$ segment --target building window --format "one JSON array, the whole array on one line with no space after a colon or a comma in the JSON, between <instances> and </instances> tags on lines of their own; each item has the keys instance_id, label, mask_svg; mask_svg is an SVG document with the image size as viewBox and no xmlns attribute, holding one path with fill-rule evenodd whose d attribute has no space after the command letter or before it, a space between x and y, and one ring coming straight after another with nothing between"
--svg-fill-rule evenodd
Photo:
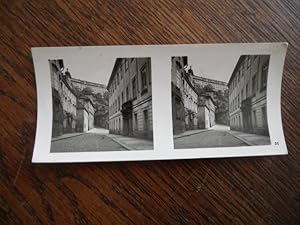
<instances>
[{"instance_id":1,"label":"building window","mask_svg":"<svg viewBox=\"0 0 300 225\"><path fill-rule=\"evenodd\" d=\"M256 110L254 110L253 113L253 123L254 127L257 127L257 123Z\"/></svg>"},{"instance_id":2,"label":"building window","mask_svg":"<svg viewBox=\"0 0 300 225\"><path fill-rule=\"evenodd\" d=\"M244 63L242 63L241 66L241 74L243 78L244 72Z\"/></svg>"},{"instance_id":3,"label":"building window","mask_svg":"<svg viewBox=\"0 0 300 225\"><path fill-rule=\"evenodd\" d=\"M138 129L138 120L137 113L135 113L134 115L135 127L136 132Z\"/></svg>"},{"instance_id":4,"label":"building window","mask_svg":"<svg viewBox=\"0 0 300 225\"><path fill-rule=\"evenodd\" d=\"M237 74L235 74L235 76L233 80L233 90L235 90L237 78Z\"/></svg>"},{"instance_id":5,"label":"building window","mask_svg":"<svg viewBox=\"0 0 300 225\"><path fill-rule=\"evenodd\" d=\"M130 98L129 93L129 89L127 85L126 90L126 98L127 98L126 100L127 102Z\"/></svg>"},{"instance_id":6,"label":"building window","mask_svg":"<svg viewBox=\"0 0 300 225\"><path fill-rule=\"evenodd\" d=\"M134 100L137 96L137 91L136 82L136 78L135 76L132 80L132 94L134 96L132 96Z\"/></svg>"},{"instance_id":7,"label":"building window","mask_svg":"<svg viewBox=\"0 0 300 225\"><path fill-rule=\"evenodd\" d=\"M235 97L233 100L233 112L235 109Z\"/></svg>"},{"instance_id":8,"label":"building window","mask_svg":"<svg viewBox=\"0 0 300 225\"><path fill-rule=\"evenodd\" d=\"M141 93L143 94L147 92L147 70L146 63L141 69L141 77L142 91Z\"/></svg>"},{"instance_id":9,"label":"building window","mask_svg":"<svg viewBox=\"0 0 300 225\"><path fill-rule=\"evenodd\" d=\"M144 110L144 129L146 132L149 128L149 121L148 114L148 110Z\"/></svg>"},{"instance_id":10,"label":"building window","mask_svg":"<svg viewBox=\"0 0 300 225\"><path fill-rule=\"evenodd\" d=\"M249 55L247 58L247 68L249 68L251 63L251 57Z\"/></svg>"},{"instance_id":11,"label":"building window","mask_svg":"<svg viewBox=\"0 0 300 225\"><path fill-rule=\"evenodd\" d=\"M244 89L242 89L241 92L241 100L245 99L244 98Z\"/></svg>"},{"instance_id":12,"label":"building window","mask_svg":"<svg viewBox=\"0 0 300 225\"><path fill-rule=\"evenodd\" d=\"M255 74L252 79L252 96L255 96L256 95L257 87L257 75Z\"/></svg>"},{"instance_id":13,"label":"building window","mask_svg":"<svg viewBox=\"0 0 300 225\"><path fill-rule=\"evenodd\" d=\"M124 102L124 93L122 91L121 96L121 106Z\"/></svg>"},{"instance_id":14,"label":"building window","mask_svg":"<svg viewBox=\"0 0 300 225\"><path fill-rule=\"evenodd\" d=\"M176 97L175 98L175 111L176 109L175 113L176 119L179 120L181 119L181 102L180 98Z\"/></svg>"},{"instance_id":15,"label":"building window","mask_svg":"<svg viewBox=\"0 0 300 225\"><path fill-rule=\"evenodd\" d=\"M267 83L267 76L268 72L269 60L263 65L261 73L261 88L260 90L262 91L266 89Z\"/></svg>"},{"instance_id":16,"label":"building window","mask_svg":"<svg viewBox=\"0 0 300 225\"><path fill-rule=\"evenodd\" d=\"M180 90L180 84L181 86L180 81L182 77L181 74L181 67L180 63L176 61L176 85Z\"/></svg>"},{"instance_id":17,"label":"building window","mask_svg":"<svg viewBox=\"0 0 300 225\"><path fill-rule=\"evenodd\" d=\"M127 71L129 66L129 62L128 59L125 59L125 71Z\"/></svg>"},{"instance_id":18,"label":"building window","mask_svg":"<svg viewBox=\"0 0 300 225\"><path fill-rule=\"evenodd\" d=\"M265 129L268 125L267 120L267 116L266 107L262 107L262 118L263 122L262 120L263 126Z\"/></svg>"},{"instance_id":19,"label":"building window","mask_svg":"<svg viewBox=\"0 0 300 225\"><path fill-rule=\"evenodd\" d=\"M121 67L119 67L118 72L119 75L120 73L120 82L122 80L123 76L121 69Z\"/></svg>"},{"instance_id":20,"label":"building window","mask_svg":"<svg viewBox=\"0 0 300 225\"><path fill-rule=\"evenodd\" d=\"M233 80L233 91L235 89L236 85L236 75Z\"/></svg>"}]
</instances>

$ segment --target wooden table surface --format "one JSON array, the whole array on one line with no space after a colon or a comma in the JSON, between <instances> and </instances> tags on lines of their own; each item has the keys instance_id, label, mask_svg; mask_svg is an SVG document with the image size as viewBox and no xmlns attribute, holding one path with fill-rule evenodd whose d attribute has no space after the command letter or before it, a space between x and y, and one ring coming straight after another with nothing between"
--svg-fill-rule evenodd
<instances>
[{"instance_id":1,"label":"wooden table surface","mask_svg":"<svg viewBox=\"0 0 300 225\"><path fill-rule=\"evenodd\" d=\"M299 150L300 112L300 0L247 1L243 0L227 1L164 1L140 1L136 0L124 1L22 1L2 0L0 6L0 94L0 155L0 221L2 225L15 224L191 224L300 224L300 154ZM269 42L288 41L289 46L284 71L282 91L282 110L284 131L289 151L289 156L223 159L108 163L72 164L42 164L32 165L31 160L35 135L37 102L34 72L30 48L41 46L129 45L137 44L216 43L249 42Z\"/></svg>"}]
</instances>

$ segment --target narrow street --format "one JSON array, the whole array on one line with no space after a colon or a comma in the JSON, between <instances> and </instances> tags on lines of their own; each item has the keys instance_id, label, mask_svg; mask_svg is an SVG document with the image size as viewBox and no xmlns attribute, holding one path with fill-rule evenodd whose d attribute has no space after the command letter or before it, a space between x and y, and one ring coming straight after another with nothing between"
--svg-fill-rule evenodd
<instances>
[{"instance_id":1,"label":"narrow street","mask_svg":"<svg viewBox=\"0 0 300 225\"><path fill-rule=\"evenodd\" d=\"M108 137L102 134L94 133L85 133L80 135L63 139L54 141L51 142L51 152L79 152L100 151L123 151L128 150Z\"/></svg>"},{"instance_id":2,"label":"narrow street","mask_svg":"<svg viewBox=\"0 0 300 225\"><path fill-rule=\"evenodd\" d=\"M52 139L51 144L51 152L79 152L102 151L117 151L140 150L149 150L153 149L153 142L148 140L141 139L133 137L126 137L121 135L109 134L109 131L107 129L99 128L94 128L85 133L68 133Z\"/></svg>"},{"instance_id":3,"label":"narrow street","mask_svg":"<svg viewBox=\"0 0 300 225\"><path fill-rule=\"evenodd\" d=\"M230 134L225 130L206 130L203 132L196 133L186 136L179 137L175 139L174 140L174 147L177 148L197 148L216 147L224 147L243 146L247 146L247 144L235 137Z\"/></svg>"}]
</instances>

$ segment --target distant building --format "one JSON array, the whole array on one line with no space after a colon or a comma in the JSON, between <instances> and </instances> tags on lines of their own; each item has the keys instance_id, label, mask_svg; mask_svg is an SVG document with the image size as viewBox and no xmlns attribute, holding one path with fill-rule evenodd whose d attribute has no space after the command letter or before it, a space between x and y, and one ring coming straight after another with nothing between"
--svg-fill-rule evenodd
<instances>
[{"instance_id":1,"label":"distant building","mask_svg":"<svg viewBox=\"0 0 300 225\"><path fill-rule=\"evenodd\" d=\"M197 117L198 111L197 107L198 95L193 83L193 74L192 70L186 71L187 63L187 57L172 57L171 75L172 95L172 106L173 128L173 133L176 134L181 133L187 130L196 129L198 124Z\"/></svg>"},{"instance_id":2,"label":"distant building","mask_svg":"<svg viewBox=\"0 0 300 225\"><path fill-rule=\"evenodd\" d=\"M202 94L198 96L198 128L201 129L207 129L215 125L215 109L216 111L215 103L211 95L206 94Z\"/></svg>"},{"instance_id":3,"label":"distant building","mask_svg":"<svg viewBox=\"0 0 300 225\"><path fill-rule=\"evenodd\" d=\"M152 139L153 135L152 112L152 105L151 62L151 58L118 58L115 63L112 73L107 86L109 93L109 132L112 133L143 138Z\"/></svg>"},{"instance_id":4,"label":"distant building","mask_svg":"<svg viewBox=\"0 0 300 225\"><path fill-rule=\"evenodd\" d=\"M81 97L77 99L77 120L76 131L79 132L86 132L89 130L94 128L94 112L95 114L94 106L90 98L88 97Z\"/></svg>"},{"instance_id":5,"label":"distant building","mask_svg":"<svg viewBox=\"0 0 300 225\"><path fill-rule=\"evenodd\" d=\"M68 71L64 73L63 72L64 67L63 60L49 60L50 71L51 79L52 95L53 111L53 120L52 137L54 137L64 134L62 133L67 133L74 132L76 127L76 96L73 89L70 79L70 74Z\"/></svg>"},{"instance_id":6,"label":"distant building","mask_svg":"<svg viewBox=\"0 0 300 225\"><path fill-rule=\"evenodd\" d=\"M90 88L94 94L100 93L103 94L106 92L107 92L106 86L102 84L92 82L88 81L81 80L76 78L71 78L71 81L74 88L79 88L77 89L82 90L86 88Z\"/></svg>"},{"instance_id":7,"label":"distant building","mask_svg":"<svg viewBox=\"0 0 300 225\"><path fill-rule=\"evenodd\" d=\"M269 134L268 130L267 115L267 101L266 97L267 91L267 80L270 55L244 55L239 58L228 83L229 89L229 107L230 125L231 129L246 132L267 135Z\"/></svg>"},{"instance_id":8,"label":"distant building","mask_svg":"<svg viewBox=\"0 0 300 225\"><path fill-rule=\"evenodd\" d=\"M214 89L214 91L216 91L220 90L224 92L226 90L228 90L228 86L226 82L218 81L219 80L210 79L193 75L193 78L195 85L199 85L199 87L203 88L208 85L211 85Z\"/></svg>"}]
</instances>

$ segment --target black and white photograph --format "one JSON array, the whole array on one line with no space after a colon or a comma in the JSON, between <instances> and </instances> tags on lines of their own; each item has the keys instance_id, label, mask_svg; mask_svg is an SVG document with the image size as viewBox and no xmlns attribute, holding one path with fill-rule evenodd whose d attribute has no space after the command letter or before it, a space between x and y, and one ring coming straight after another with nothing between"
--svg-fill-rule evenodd
<instances>
[{"instance_id":1,"label":"black and white photograph","mask_svg":"<svg viewBox=\"0 0 300 225\"><path fill-rule=\"evenodd\" d=\"M211 67L203 64L197 57L181 56L175 56L171 58L171 81L173 137L175 149L248 146L265 145L270 145L270 140L267 116L267 86L270 55L241 55L236 63L224 65L216 62L214 66L212 59Z\"/></svg>"},{"instance_id":2,"label":"black and white photograph","mask_svg":"<svg viewBox=\"0 0 300 225\"><path fill-rule=\"evenodd\" d=\"M91 162L157 160L275 155L287 154L282 126L280 102L282 74L287 47L287 43L242 43L238 44L155 45L121 46L38 47L32 50L36 78L38 107L36 138L32 162Z\"/></svg>"},{"instance_id":3,"label":"black and white photograph","mask_svg":"<svg viewBox=\"0 0 300 225\"><path fill-rule=\"evenodd\" d=\"M109 151L153 150L152 100L151 69L151 59L146 57L106 59L99 61L99 57L91 58L76 56L68 58L49 59L52 95L52 126L51 153L66 152L86 152Z\"/></svg>"}]
</instances>

